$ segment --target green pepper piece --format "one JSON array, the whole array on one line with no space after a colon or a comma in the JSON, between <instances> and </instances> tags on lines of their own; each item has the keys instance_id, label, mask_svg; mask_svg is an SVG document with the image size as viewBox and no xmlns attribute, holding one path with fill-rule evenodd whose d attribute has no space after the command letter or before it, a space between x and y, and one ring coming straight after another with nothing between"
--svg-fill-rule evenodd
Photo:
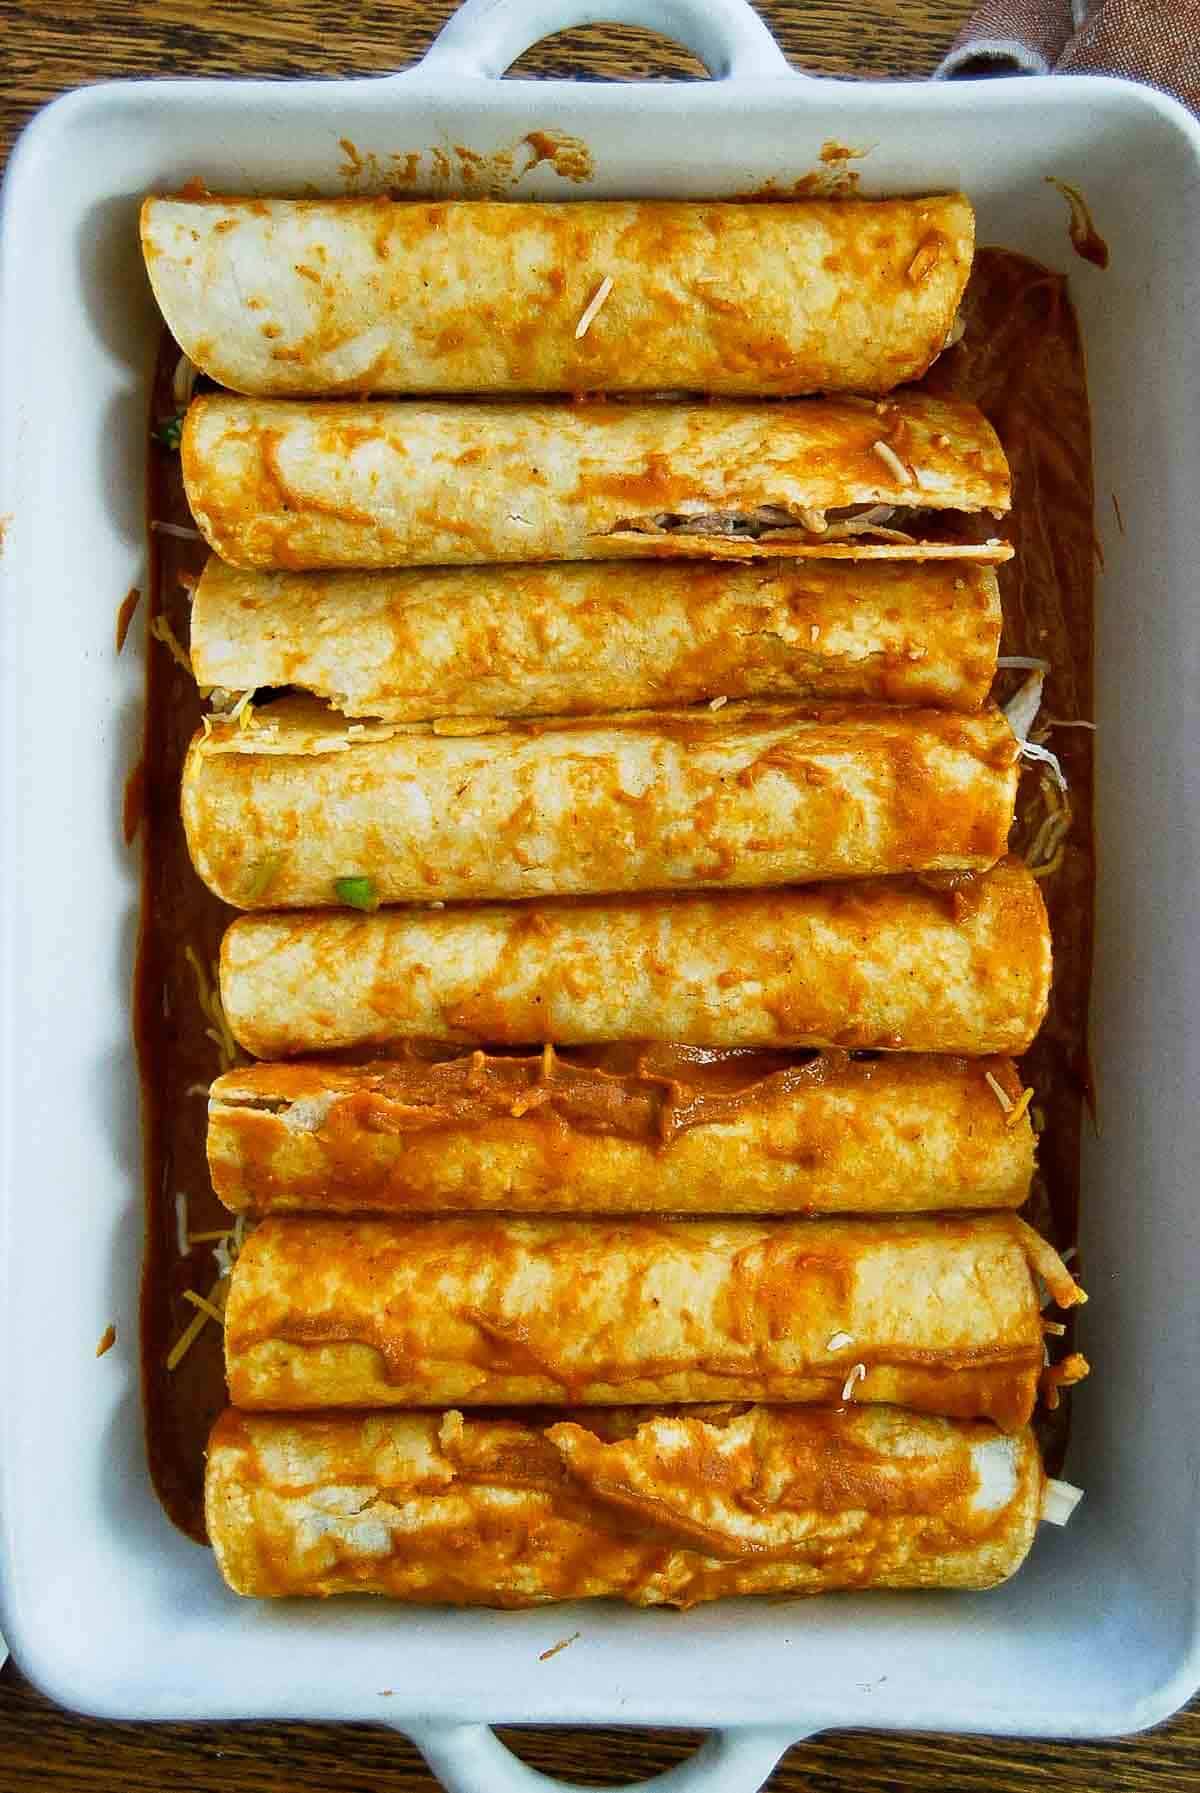
<instances>
[{"instance_id":1,"label":"green pepper piece","mask_svg":"<svg viewBox=\"0 0 1200 1793\"><path fill-rule=\"evenodd\" d=\"M156 440L163 448L171 452L176 452L180 449L185 413L181 412L161 423L153 432Z\"/></svg>"},{"instance_id":2,"label":"green pepper piece","mask_svg":"<svg viewBox=\"0 0 1200 1793\"><path fill-rule=\"evenodd\" d=\"M360 910L370 913L378 909L379 900L372 878L364 875L356 875L336 879L334 886L335 892L340 902Z\"/></svg>"}]
</instances>

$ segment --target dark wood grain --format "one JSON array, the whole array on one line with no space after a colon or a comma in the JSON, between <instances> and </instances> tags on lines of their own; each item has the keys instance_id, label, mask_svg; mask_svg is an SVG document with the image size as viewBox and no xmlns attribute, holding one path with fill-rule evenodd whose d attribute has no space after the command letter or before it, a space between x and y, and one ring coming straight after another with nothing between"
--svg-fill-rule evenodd
<instances>
[{"instance_id":1,"label":"dark wood grain","mask_svg":"<svg viewBox=\"0 0 1200 1793\"><path fill-rule=\"evenodd\" d=\"M227 1793L432 1793L434 1783L414 1749L398 1734L370 1726L112 1724L77 1718L48 1703L9 1664L0 1676L0 1788L16 1793ZM1192 1711L1146 1737L1110 1744L1050 1744L927 1736L888 1737L864 1732L835 1733L795 1747L771 1779L771 1793L1045 1793L1185 1793L1200 1788L1200 1715ZM507 1728L500 1734L525 1760L543 1772L604 1788L660 1772L692 1753L699 1734L679 1731Z\"/></svg>"},{"instance_id":2,"label":"dark wood grain","mask_svg":"<svg viewBox=\"0 0 1200 1793\"><path fill-rule=\"evenodd\" d=\"M47 6L36 0L0 0L0 63L4 90L0 97L0 154L6 153L17 130L39 105L69 87L119 76L378 74L401 68L421 55L455 7L454 0L193 0L65 0ZM806 71L834 75L917 77L929 74L969 9L969 0L810 0L760 0L759 7L794 65ZM596 25L561 34L537 47L518 62L515 73L594 78L697 75L700 65L653 33Z\"/></svg>"},{"instance_id":3,"label":"dark wood grain","mask_svg":"<svg viewBox=\"0 0 1200 1793\"><path fill-rule=\"evenodd\" d=\"M35 108L70 86L125 75L377 73L399 68L421 54L454 7L448 0L99 0L0 0L0 158ZM429 1793L433 1783L415 1751L393 1732L367 1726L109 1724L75 1717L48 1703L9 1664L0 1675L0 1793L213 1793ZM1001 1742L943 1737L839 1733L796 1747L770 1782L774 1793L1094 1793L1200 1793L1200 1709L1194 1708L1148 1736L1108 1745ZM758 5L796 67L833 75L919 77L928 74L970 7L968 0L762 0ZM694 1734L601 1729L504 1731L525 1759L545 1772L607 1787L659 1772L691 1753ZM696 76L697 64L652 34L600 26L563 34L524 56L518 72L583 78Z\"/></svg>"}]
</instances>

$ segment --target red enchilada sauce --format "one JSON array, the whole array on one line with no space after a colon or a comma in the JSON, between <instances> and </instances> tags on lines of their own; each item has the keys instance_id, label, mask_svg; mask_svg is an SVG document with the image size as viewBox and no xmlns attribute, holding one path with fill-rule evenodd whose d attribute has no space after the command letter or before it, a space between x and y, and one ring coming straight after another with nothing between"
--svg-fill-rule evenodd
<instances>
[{"instance_id":1,"label":"red enchilada sauce","mask_svg":"<svg viewBox=\"0 0 1200 1793\"><path fill-rule=\"evenodd\" d=\"M166 1357L198 1315L185 1290L207 1296L220 1276L212 1245L233 1221L211 1190L205 1152L208 1084L221 1070L246 1059L230 1052L210 1002L221 935L235 913L206 891L190 866L179 816L179 781L184 754L204 708L195 685L169 648L172 636L187 651L190 591L207 557L185 503L174 421L181 409L171 391L179 350L164 337L153 387L148 492L150 558L148 671L144 755L126 794L124 830L143 824L143 907L135 992L135 1025L143 1085L148 1218L142 1309L143 1382L148 1453L155 1488L174 1523L203 1542L202 1483L206 1436L225 1399L220 1328L209 1321L171 1372ZM1002 655L1035 655L1050 662L1042 715L1084 721L1091 716L1093 525L1089 420L1082 350L1064 279L1017 255L984 249L978 253L964 303L965 334L921 383L932 392L976 401L997 429L1013 470L1013 510L994 530L1013 540L1017 557L998 568L1005 613ZM1092 932L1091 740L1087 730L1058 728L1048 738L1068 777L1073 821L1060 864L1041 882L1053 929L1055 969L1050 1014L1022 1069L1034 1090L1040 1170L1026 1215L1062 1250L1075 1241L1080 1131L1088 1087L1086 1023ZM684 1114L688 1126L784 1076L809 1055L704 1055L707 1069L658 1048L655 1075L667 1075L669 1099L643 1086L622 1110L621 1126L656 1134ZM1027 849L1044 815L1035 768L1022 778L1013 847ZM1066 1404L1041 1421L1051 1472L1065 1447ZM956 911L970 901L970 876L930 882ZM596 1053L562 1056L610 1073L632 1071L628 1060ZM1002 672L997 695L1006 699L1023 674Z\"/></svg>"}]
</instances>

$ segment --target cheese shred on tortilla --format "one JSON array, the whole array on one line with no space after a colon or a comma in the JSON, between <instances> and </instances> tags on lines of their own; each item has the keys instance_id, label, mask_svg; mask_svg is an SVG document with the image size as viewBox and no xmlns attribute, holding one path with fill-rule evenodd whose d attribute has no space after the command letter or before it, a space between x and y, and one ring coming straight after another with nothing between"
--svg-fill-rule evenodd
<instances>
[{"instance_id":1,"label":"cheese shred on tortilla","mask_svg":"<svg viewBox=\"0 0 1200 1793\"><path fill-rule=\"evenodd\" d=\"M857 1381L865 1380L867 1372L866 1365L860 1361L852 1366L841 1391L841 1398L844 1403L852 1401L854 1388Z\"/></svg>"},{"instance_id":2,"label":"cheese shred on tortilla","mask_svg":"<svg viewBox=\"0 0 1200 1793\"><path fill-rule=\"evenodd\" d=\"M903 485L918 483L913 469L906 465L889 443L881 439L872 443L873 451L899 482Z\"/></svg>"},{"instance_id":3,"label":"cheese shred on tortilla","mask_svg":"<svg viewBox=\"0 0 1200 1793\"><path fill-rule=\"evenodd\" d=\"M611 293L614 283L612 277L605 275L580 318L574 333L576 340L581 340L586 334L592 323Z\"/></svg>"},{"instance_id":4,"label":"cheese shred on tortilla","mask_svg":"<svg viewBox=\"0 0 1200 1793\"><path fill-rule=\"evenodd\" d=\"M1016 1126L1029 1107L1034 1093L1032 1087L1026 1087L1023 1091L1019 1101L1015 1106L1010 1104L1010 1110L1006 1115L1005 1126L1010 1129Z\"/></svg>"},{"instance_id":5,"label":"cheese shred on tortilla","mask_svg":"<svg viewBox=\"0 0 1200 1793\"><path fill-rule=\"evenodd\" d=\"M984 1071L985 1079L1005 1115L1012 1117L1015 1105L991 1071Z\"/></svg>"}]
</instances>

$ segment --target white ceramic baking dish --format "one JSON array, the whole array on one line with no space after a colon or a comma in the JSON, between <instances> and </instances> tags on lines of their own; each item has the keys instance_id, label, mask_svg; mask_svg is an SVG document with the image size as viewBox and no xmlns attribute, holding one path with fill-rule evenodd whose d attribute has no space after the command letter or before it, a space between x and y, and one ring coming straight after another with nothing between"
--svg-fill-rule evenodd
<instances>
[{"instance_id":1,"label":"white ceramic baking dish","mask_svg":"<svg viewBox=\"0 0 1200 1793\"><path fill-rule=\"evenodd\" d=\"M392 79L275 84L214 81L123 83L72 93L40 114L17 145L4 192L0 312L2 580L0 1152L2 1156L2 1621L24 1670L62 1703L117 1718L379 1720L410 1734L451 1789L481 1793L545 1784L501 1750L489 1721L661 1724L719 1728L670 1784L749 1793L791 1741L843 1725L1083 1737L1128 1732L1163 1718L1200 1684L1197 1599L1200 1210L1194 1194L1200 1153L1200 776L1200 609L1193 594L1200 560L1200 132L1179 107L1146 89L1090 78L938 86L808 82L793 74L744 0L470 0L418 67ZM127 1024L137 885L116 822L139 727L139 656L113 657L114 610L143 572L143 432L156 320L140 264L134 220L140 195L202 175L215 190L344 190L348 141L369 173L410 151L461 146L491 158L536 128L583 138L595 165L585 186L540 163L515 189L525 195L733 194L816 170L826 139L859 148L865 192L966 188L979 208L981 235L1069 272L1086 333L1095 421L1100 580L1097 649L1099 912L1093 1039L1103 1138L1086 1146L1084 1244L1092 1301L1082 1330L1095 1375L1077 1400L1069 1472L1088 1493L1067 1531L1046 1530L1016 1581L986 1596L844 1596L811 1603L736 1603L680 1614L591 1607L517 1614L238 1602L160 1511L145 1474L136 1361L141 1202L137 1090ZM646 85L503 82L494 77L540 35L599 16L654 26L698 52L713 80ZM1106 273L1074 257L1050 174L1083 186L1113 257ZM112 1320L119 1347L97 1362L94 1345ZM542 1663L540 1651L578 1630L574 1645Z\"/></svg>"}]
</instances>

